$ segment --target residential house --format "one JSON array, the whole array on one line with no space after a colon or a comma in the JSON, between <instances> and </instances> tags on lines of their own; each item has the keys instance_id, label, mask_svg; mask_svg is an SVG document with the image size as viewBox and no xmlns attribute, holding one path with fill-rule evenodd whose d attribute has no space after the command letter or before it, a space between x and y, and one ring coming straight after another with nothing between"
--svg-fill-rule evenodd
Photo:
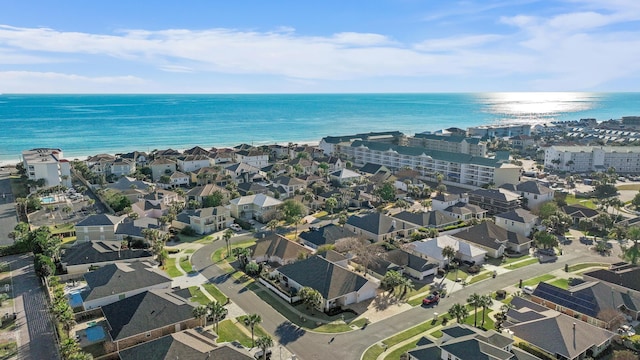
<instances>
[{"instance_id":1,"label":"residential house","mask_svg":"<svg viewBox=\"0 0 640 360\"><path fill-rule=\"evenodd\" d=\"M187 202L194 200L202 205L205 198L212 195L216 194L218 191L222 196L224 204L229 200L229 191L222 187L212 184L207 184L205 185L197 186L188 191L185 195Z\"/></svg>"},{"instance_id":2,"label":"residential house","mask_svg":"<svg viewBox=\"0 0 640 360\"><path fill-rule=\"evenodd\" d=\"M326 311L336 307L342 307L370 299L375 298L377 292L378 284L360 275L319 256L312 256L307 259L283 266L277 269L281 283L288 287L297 289L298 290L303 287L310 287L316 290L322 295L323 299L322 309Z\"/></svg>"},{"instance_id":3,"label":"residential house","mask_svg":"<svg viewBox=\"0 0 640 360\"><path fill-rule=\"evenodd\" d=\"M140 180L135 180L137 179L130 177L124 176L119 178L116 182L107 184L106 185L107 188L115 190L122 192L133 189L137 190L146 191L154 184L144 181Z\"/></svg>"},{"instance_id":4,"label":"residential house","mask_svg":"<svg viewBox=\"0 0 640 360\"><path fill-rule=\"evenodd\" d=\"M147 200L155 204L171 205L175 203L184 204L184 199L174 191L168 190L157 189L152 192L144 196L143 199Z\"/></svg>"},{"instance_id":5,"label":"residential house","mask_svg":"<svg viewBox=\"0 0 640 360\"><path fill-rule=\"evenodd\" d=\"M226 166L223 171L225 175L231 176L232 180L238 183L259 181L264 179L265 175L259 168L245 163L237 163Z\"/></svg>"},{"instance_id":6,"label":"residential house","mask_svg":"<svg viewBox=\"0 0 640 360\"><path fill-rule=\"evenodd\" d=\"M247 150L240 150L235 152L235 157L238 162L242 163L247 164L258 169L268 165L269 159L269 153L260 149L254 148Z\"/></svg>"},{"instance_id":7,"label":"residential house","mask_svg":"<svg viewBox=\"0 0 640 360\"><path fill-rule=\"evenodd\" d=\"M511 137L508 141L512 148L519 149L524 149L531 146L535 145L535 140L532 136L526 135L520 134L522 135L518 135Z\"/></svg>"},{"instance_id":8,"label":"residential house","mask_svg":"<svg viewBox=\"0 0 640 360\"><path fill-rule=\"evenodd\" d=\"M407 222L416 225L417 227L432 228L438 228L438 229L449 226L458 224L460 220L441 211L435 210L434 211L422 212L413 212L405 211L392 215L393 218Z\"/></svg>"},{"instance_id":9,"label":"residential house","mask_svg":"<svg viewBox=\"0 0 640 360\"><path fill-rule=\"evenodd\" d=\"M277 264L281 266L295 262L302 258L306 258L313 253L313 251L278 234L273 234L256 241L256 244L250 247L251 253L251 259L258 263L269 262L267 263Z\"/></svg>"},{"instance_id":10,"label":"residential house","mask_svg":"<svg viewBox=\"0 0 640 360\"><path fill-rule=\"evenodd\" d=\"M603 316L600 312L613 309L620 311L635 320L640 319L640 296L626 292L622 292L601 281L581 282L566 289L543 282L539 283L531 295L531 301L563 313L593 325L612 330L609 321L614 320L607 315Z\"/></svg>"},{"instance_id":11,"label":"residential house","mask_svg":"<svg viewBox=\"0 0 640 360\"><path fill-rule=\"evenodd\" d=\"M419 227L402 220L398 220L389 216L376 212L366 214L362 216L357 215L353 215L348 218L344 227L349 230L358 235L376 241L390 240L398 237L407 237Z\"/></svg>"},{"instance_id":12,"label":"residential house","mask_svg":"<svg viewBox=\"0 0 640 360\"><path fill-rule=\"evenodd\" d=\"M506 312L507 320L502 325L516 337L553 358L571 360L583 359L587 357L596 357L610 347L614 334L609 331L576 319L575 318L547 308L520 297L514 297L510 304L514 307Z\"/></svg>"},{"instance_id":13,"label":"residential house","mask_svg":"<svg viewBox=\"0 0 640 360\"><path fill-rule=\"evenodd\" d=\"M158 230L160 233L165 234L165 231L162 229L160 221L156 219L148 217L144 217L132 221L131 219L127 218L121 223L116 226L115 236L116 240L125 241L123 240L132 239L143 240L145 239L144 230L147 229L151 229Z\"/></svg>"},{"instance_id":14,"label":"residential house","mask_svg":"<svg viewBox=\"0 0 640 360\"><path fill-rule=\"evenodd\" d=\"M505 229L491 222L487 221L463 230L452 235L469 243L477 246L487 251L487 255L494 258L500 258L506 249L516 252L521 252L528 251L531 244L532 240L520 234Z\"/></svg>"},{"instance_id":15,"label":"residential house","mask_svg":"<svg viewBox=\"0 0 640 360\"><path fill-rule=\"evenodd\" d=\"M267 222L275 217L277 209L283 202L264 194L253 194L255 195L244 196L230 200L230 207L231 215L235 218L250 220L251 219L255 219L261 222Z\"/></svg>"},{"instance_id":16,"label":"residential house","mask_svg":"<svg viewBox=\"0 0 640 360\"><path fill-rule=\"evenodd\" d=\"M493 215L503 213L520 208L521 204L521 195L503 188L499 188L497 189L478 189L474 190L469 193L469 203L480 207L488 211L488 215Z\"/></svg>"},{"instance_id":17,"label":"residential house","mask_svg":"<svg viewBox=\"0 0 640 360\"><path fill-rule=\"evenodd\" d=\"M173 188L184 186L188 186L190 181L190 176L183 173L179 171L176 171L170 175L169 180L170 178L170 183L169 185Z\"/></svg>"},{"instance_id":18,"label":"residential house","mask_svg":"<svg viewBox=\"0 0 640 360\"><path fill-rule=\"evenodd\" d=\"M488 211L484 209L479 206L468 203L463 202L459 202L446 208L441 211L445 214L451 217L458 219L458 221L469 221L474 219L479 220L484 219L487 215Z\"/></svg>"},{"instance_id":19,"label":"residential house","mask_svg":"<svg viewBox=\"0 0 640 360\"><path fill-rule=\"evenodd\" d=\"M147 154L144 152L133 151L133 152L126 153L122 154L115 154L119 157L123 159L127 159L132 161L136 163L137 166L143 166L147 163L149 158Z\"/></svg>"},{"instance_id":20,"label":"residential house","mask_svg":"<svg viewBox=\"0 0 640 360\"><path fill-rule=\"evenodd\" d=\"M298 174L311 174L315 172L318 168L318 163L312 160L307 159L303 157L299 157L288 161L287 164L293 168Z\"/></svg>"},{"instance_id":21,"label":"residential house","mask_svg":"<svg viewBox=\"0 0 640 360\"><path fill-rule=\"evenodd\" d=\"M521 194L522 198L522 205L529 209L538 209L541 205L554 199L555 191L537 181L530 180L530 181L521 182L515 185L513 184L504 184L499 187Z\"/></svg>"},{"instance_id":22,"label":"residential house","mask_svg":"<svg viewBox=\"0 0 640 360\"><path fill-rule=\"evenodd\" d=\"M623 262L613 264L607 269L599 269L590 271L583 273L583 279L586 281L600 281L607 284L617 291L629 294L636 297L640 297L640 266Z\"/></svg>"},{"instance_id":23,"label":"residential house","mask_svg":"<svg viewBox=\"0 0 640 360\"><path fill-rule=\"evenodd\" d=\"M152 180L155 182L159 181L161 176L167 176L171 174L176 171L176 167L177 165L175 161L167 158L158 158L153 160L149 165L152 171Z\"/></svg>"},{"instance_id":24,"label":"residential house","mask_svg":"<svg viewBox=\"0 0 640 360\"><path fill-rule=\"evenodd\" d=\"M204 185L209 184L216 183L222 178L221 174L221 168L217 167L204 167L190 173L190 182L199 185Z\"/></svg>"},{"instance_id":25,"label":"residential house","mask_svg":"<svg viewBox=\"0 0 640 360\"><path fill-rule=\"evenodd\" d=\"M170 149L158 150L154 151L153 154L154 159L162 158L175 160L181 155L182 155L179 151L169 148Z\"/></svg>"},{"instance_id":26,"label":"residential house","mask_svg":"<svg viewBox=\"0 0 640 360\"><path fill-rule=\"evenodd\" d=\"M297 178L286 176L279 176L272 180L273 185L281 186L286 192L286 197L292 197L296 191L306 188L306 184L304 181Z\"/></svg>"},{"instance_id":27,"label":"residential house","mask_svg":"<svg viewBox=\"0 0 640 360\"><path fill-rule=\"evenodd\" d=\"M216 164L225 164L233 162L235 157L235 153L233 149L221 148L223 149L217 149L214 151L212 151L212 155L210 156L213 160L215 165Z\"/></svg>"},{"instance_id":28,"label":"residential house","mask_svg":"<svg viewBox=\"0 0 640 360\"><path fill-rule=\"evenodd\" d=\"M115 302L141 293L148 290L157 289L171 289L172 279L163 271L147 262L139 262L109 264L84 274L84 278L87 283L87 287L81 290L81 294L83 302L83 308L86 310L104 306Z\"/></svg>"},{"instance_id":29,"label":"residential house","mask_svg":"<svg viewBox=\"0 0 640 360\"><path fill-rule=\"evenodd\" d=\"M358 237L355 233L343 227L333 224L329 224L319 228L306 231L300 233L299 237L304 245L316 250L321 246L326 245L335 245L347 239L352 239Z\"/></svg>"},{"instance_id":30,"label":"residential house","mask_svg":"<svg viewBox=\"0 0 640 360\"><path fill-rule=\"evenodd\" d=\"M171 334L119 351L119 360L176 360L180 359L199 360L251 360L255 359L245 351L238 350L227 344L218 345L215 341L201 331L190 329Z\"/></svg>"},{"instance_id":31,"label":"residential house","mask_svg":"<svg viewBox=\"0 0 640 360\"><path fill-rule=\"evenodd\" d=\"M208 167L213 165L213 160L207 155L202 154L198 155L190 155L182 156L177 158L177 167L179 171L186 172L193 172L199 170L199 169Z\"/></svg>"},{"instance_id":32,"label":"residential house","mask_svg":"<svg viewBox=\"0 0 640 360\"><path fill-rule=\"evenodd\" d=\"M82 220L75 225L75 229L78 242L85 241L91 241L98 240L102 241L107 240L117 240L115 234L117 226L124 221L126 216L120 216L120 217L104 214L94 214Z\"/></svg>"},{"instance_id":33,"label":"residential house","mask_svg":"<svg viewBox=\"0 0 640 360\"><path fill-rule=\"evenodd\" d=\"M78 274L86 272L93 267L99 267L115 263L127 263L137 261L142 261L153 260L153 255L148 249L134 249L128 248L122 249L122 241L78 241L73 246L61 250L61 261L62 269L69 274Z\"/></svg>"},{"instance_id":34,"label":"residential house","mask_svg":"<svg viewBox=\"0 0 640 360\"><path fill-rule=\"evenodd\" d=\"M110 353L122 350L144 342L151 341L166 335L201 325L201 320L193 317L193 310L196 305L165 289L154 289L135 295L101 307L102 312L108 324L108 338L104 345L105 352Z\"/></svg>"},{"instance_id":35,"label":"residential house","mask_svg":"<svg viewBox=\"0 0 640 360\"><path fill-rule=\"evenodd\" d=\"M439 266L436 262L432 262L422 257L401 249L395 249L385 253L385 259L388 261L401 267L401 272L414 278L420 280L422 280L428 276L435 275L436 272Z\"/></svg>"},{"instance_id":36,"label":"residential house","mask_svg":"<svg viewBox=\"0 0 640 360\"><path fill-rule=\"evenodd\" d=\"M516 209L508 212L495 215L495 224L505 229L519 234L524 236L529 237L539 223L538 221L539 217L533 214L529 211L521 208Z\"/></svg>"},{"instance_id":37,"label":"residential house","mask_svg":"<svg viewBox=\"0 0 640 360\"><path fill-rule=\"evenodd\" d=\"M219 206L217 207L210 207L191 210L185 210L179 214L177 216L172 225L180 230L189 225L197 234L207 234L226 229L234 222L229 209L223 206Z\"/></svg>"},{"instance_id":38,"label":"residential house","mask_svg":"<svg viewBox=\"0 0 640 360\"><path fill-rule=\"evenodd\" d=\"M434 210L438 210L442 211L461 202L464 203L468 203L469 198L467 193L453 194L441 192L435 196L431 198L432 202L431 207Z\"/></svg>"},{"instance_id":39,"label":"residential house","mask_svg":"<svg viewBox=\"0 0 640 360\"><path fill-rule=\"evenodd\" d=\"M360 183L364 179L363 175L348 169L343 168L330 173L329 176L330 181L335 182L341 185L351 184L356 183Z\"/></svg>"},{"instance_id":40,"label":"residential house","mask_svg":"<svg viewBox=\"0 0 640 360\"><path fill-rule=\"evenodd\" d=\"M141 199L131 205L132 211L138 214L139 218L147 217L157 219L167 214L169 210L170 206L163 203L151 200Z\"/></svg>"},{"instance_id":41,"label":"residential house","mask_svg":"<svg viewBox=\"0 0 640 360\"><path fill-rule=\"evenodd\" d=\"M410 243L407 248L413 253L438 265L438 267L443 268L449 264L449 260L442 254L442 250L448 246L453 248L456 252L455 258L461 261L470 261L479 264L484 263L484 259L487 251L468 242L463 241L450 235L441 235L435 238L417 241Z\"/></svg>"},{"instance_id":42,"label":"residential house","mask_svg":"<svg viewBox=\"0 0 640 360\"><path fill-rule=\"evenodd\" d=\"M22 160L26 175L29 180L36 181L44 178L45 186L50 187L60 185L71 187L71 169L70 162L63 158L63 153L61 149L53 148L37 148L29 150L22 151Z\"/></svg>"},{"instance_id":43,"label":"residential house","mask_svg":"<svg viewBox=\"0 0 640 360\"><path fill-rule=\"evenodd\" d=\"M579 204L575 204L571 205L566 205L561 208L564 213L570 216L573 220L574 225L578 225L581 220L595 220L599 213L598 211L584 206Z\"/></svg>"},{"instance_id":44,"label":"residential house","mask_svg":"<svg viewBox=\"0 0 640 360\"><path fill-rule=\"evenodd\" d=\"M133 174L136 170L136 162L132 160L126 159L119 159L114 161L110 165L109 170L109 174L118 177L127 176Z\"/></svg>"},{"instance_id":45,"label":"residential house","mask_svg":"<svg viewBox=\"0 0 640 360\"><path fill-rule=\"evenodd\" d=\"M376 174L380 172L388 173L392 173L390 169L383 165L371 163L367 163L360 167L359 171L366 176L371 176Z\"/></svg>"},{"instance_id":46,"label":"residential house","mask_svg":"<svg viewBox=\"0 0 640 360\"><path fill-rule=\"evenodd\" d=\"M240 195L243 196L251 195L256 194L267 194L269 190L266 186L253 182L250 182L246 183L241 183L237 185L237 190Z\"/></svg>"},{"instance_id":47,"label":"residential house","mask_svg":"<svg viewBox=\"0 0 640 360\"><path fill-rule=\"evenodd\" d=\"M508 334L504 334L491 330L486 331L467 325L458 323L442 328L442 336L435 341L422 337L417 343L417 347L407 352L409 360L451 360L455 359L460 360L540 360L539 358L514 346L514 339Z\"/></svg>"},{"instance_id":48,"label":"residential house","mask_svg":"<svg viewBox=\"0 0 640 360\"><path fill-rule=\"evenodd\" d=\"M195 147L188 149L183 152L184 155L201 156L205 156L209 157L211 155L211 151L205 149L199 146L195 146Z\"/></svg>"}]
</instances>

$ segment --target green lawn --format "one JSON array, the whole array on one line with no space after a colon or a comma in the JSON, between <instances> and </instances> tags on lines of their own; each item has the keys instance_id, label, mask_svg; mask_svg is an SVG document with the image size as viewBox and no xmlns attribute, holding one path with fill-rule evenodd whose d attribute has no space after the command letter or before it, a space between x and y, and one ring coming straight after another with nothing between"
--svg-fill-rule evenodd
<instances>
[{"instance_id":1,"label":"green lawn","mask_svg":"<svg viewBox=\"0 0 640 360\"><path fill-rule=\"evenodd\" d=\"M582 263L578 264L572 265L568 267L569 272L576 272L585 269L593 267L607 268L610 264L600 263Z\"/></svg>"},{"instance_id":2,"label":"green lawn","mask_svg":"<svg viewBox=\"0 0 640 360\"><path fill-rule=\"evenodd\" d=\"M384 357L385 360L394 360L399 359L401 355L410 350L416 347L418 340L415 340L391 352Z\"/></svg>"},{"instance_id":3,"label":"green lawn","mask_svg":"<svg viewBox=\"0 0 640 360\"><path fill-rule=\"evenodd\" d=\"M505 257L505 260L503 264L510 264L516 262L521 261L532 258L530 255L522 255L524 256L516 257Z\"/></svg>"},{"instance_id":4,"label":"green lawn","mask_svg":"<svg viewBox=\"0 0 640 360\"><path fill-rule=\"evenodd\" d=\"M208 293L219 303L223 304L227 304L228 303L228 299L214 284L206 283L202 285Z\"/></svg>"},{"instance_id":5,"label":"green lawn","mask_svg":"<svg viewBox=\"0 0 640 360\"><path fill-rule=\"evenodd\" d=\"M468 276L468 274L464 271L459 269L456 271L454 270L449 272L446 276L446 278L452 281L455 281L457 277L458 278L462 279L464 281Z\"/></svg>"},{"instance_id":6,"label":"green lawn","mask_svg":"<svg viewBox=\"0 0 640 360\"><path fill-rule=\"evenodd\" d=\"M551 285L564 289L568 289L569 285L569 283L568 279L560 278L550 282Z\"/></svg>"},{"instance_id":7,"label":"green lawn","mask_svg":"<svg viewBox=\"0 0 640 360\"><path fill-rule=\"evenodd\" d=\"M514 263L503 266L504 268L509 269L516 269L530 265L538 263L540 261L536 258L532 258L518 263Z\"/></svg>"},{"instance_id":8,"label":"green lawn","mask_svg":"<svg viewBox=\"0 0 640 360\"><path fill-rule=\"evenodd\" d=\"M261 326L259 324L256 326L254 326L254 338L256 339L262 336L270 336L266 330ZM243 326L250 334L251 330L250 327L249 327L244 324L244 319L248 316L244 315L237 317L236 319L238 322L237 326Z\"/></svg>"},{"instance_id":9,"label":"green lawn","mask_svg":"<svg viewBox=\"0 0 640 360\"><path fill-rule=\"evenodd\" d=\"M164 265L164 269L170 277L174 278L180 276L184 275L177 269L176 264L176 259L171 257L165 259Z\"/></svg>"},{"instance_id":10,"label":"green lawn","mask_svg":"<svg viewBox=\"0 0 640 360\"><path fill-rule=\"evenodd\" d=\"M623 185L618 185L616 186L618 190L631 190L640 191L640 184L621 184Z\"/></svg>"},{"instance_id":11,"label":"green lawn","mask_svg":"<svg viewBox=\"0 0 640 360\"><path fill-rule=\"evenodd\" d=\"M72 223L66 223L64 224L60 224L52 226L49 226L50 230L51 230L51 234L55 235L56 234L67 233L75 230L75 225Z\"/></svg>"},{"instance_id":12,"label":"green lawn","mask_svg":"<svg viewBox=\"0 0 640 360\"><path fill-rule=\"evenodd\" d=\"M189 256L185 256L180 258L180 267L187 273L189 273L193 271L192 265L190 262L190 258Z\"/></svg>"},{"instance_id":13,"label":"green lawn","mask_svg":"<svg viewBox=\"0 0 640 360\"><path fill-rule=\"evenodd\" d=\"M492 277L493 276L493 272L489 271L482 273L473 277L472 278L468 283L468 284L472 284L478 282Z\"/></svg>"},{"instance_id":14,"label":"green lawn","mask_svg":"<svg viewBox=\"0 0 640 360\"><path fill-rule=\"evenodd\" d=\"M386 349L382 346L378 345L373 345L366 350L362 357L362 360L376 360L380 354L382 354L385 350Z\"/></svg>"},{"instance_id":15,"label":"green lawn","mask_svg":"<svg viewBox=\"0 0 640 360\"><path fill-rule=\"evenodd\" d=\"M590 199L577 198L572 194L568 194L565 199L568 205L580 204L591 209L596 209L597 207L595 203Z\"/></svg>"},{"instance_id":16,"label":"green lawn","mask_svg":"<svg viewBox=\"0 0 640 360\"><path fill-rule=\"evenodd\" d=\"M252 345L251 337L244 332L235 324L231 320L227 319L228 320L224 320L218 324L218 334L219 338L217 340L218 343L238 341L245 347L250 348Z\"/></svg>"},{"instance_id":17,"label":"green lawn","mask_svg":"<svg viewBox=\"0 0 640 360\"><path fill-rule=\"evenodd\" d=\"M26 186L26 181L19 176L15 175L11 175L13 176L10 176L10 182L11 190L13 194L15 199L20 198L25 198L28 194L28 190Z\"/></svg>"},{"instance_id":18,"label":"green lawn","mask_svg":"<svg viewBox=\"0 0 640 360\"><path fill-rule=\"evenodd\" d=\"M547 282L547 281L555 278L555 275L545 274L540 276L523 281L523 286L532 286L536 285L541 282ZM517 287L519 284L514 285Z\"/></svg>"},{"instance_id":19,"label":"green lawn","mask_svg":"<svg viewBox=\"0 0 640 360\"><path fill-rule=\"evenodd\" d=\"M384 340L383 341L384 344L390 347L401 342L406 340L412 337L427 331L441 323L441 320L443 315L438 316L438 321L434 323L431 319L395 335Z\"/></svg>"},{"instance_id":20,"label":"green lawn","mask_svg":"<svg viewBox=\"0 0 640 360\"><path fill-rule=\"evenodd\" d=\"M211 235L204 235L206 236L199 235L193 236L189 236L182 234L178 234L181 243L208 243L214 241L215 238Z\"/></svg>"},{"instance_id":21,"label":"green lawn","mask_svg":"<svg viewBox=\"0 0 640 360\"><path fill-rule=\"evenodd\" d=\"M199 288L200 287L194 286L192 286L188 288L192 297L191 296L191 301L198 303L202 305L207 305L210 301Z\"/></svg>"},{"instance_id":22,"label":"green lawn","mask_svg":"<svg viewBox=\"0 0 640 360\"><path fill-rule=\"evenodd\" d=\"M10 359L15 358L13 357L17 355L17 343L15 342L8 342L0 344L0 359Z\"/></svg>"},{"instance_id":23,"label":"green lawn","mask_svg":"<svg viewBox=\"0 0 640 360\"><path fill-rule=\"evenodd\" d=\"M185 255L186 254L190 254L195 253L196 250L194 249L188 249L184 250Z\"/></svg>"}]
</instances>

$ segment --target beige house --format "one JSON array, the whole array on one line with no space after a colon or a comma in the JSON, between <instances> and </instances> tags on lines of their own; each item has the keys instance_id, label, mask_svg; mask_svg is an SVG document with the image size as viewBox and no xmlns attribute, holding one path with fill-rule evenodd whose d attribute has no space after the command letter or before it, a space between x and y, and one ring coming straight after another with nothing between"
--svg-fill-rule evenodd
<instances>
[{"instance_id":1,"label":"beige house","mask_svg":"<svg viewBox=\"0 0 640 360\"><path fill-rule=\"evenodd\" d=\"M211 207L192 210L187 210L178 215L176 220L173 221L173 226L180 229L189 226L195 230L199 234L208 234L225 229L234 222L231 216L230 210L222 206L217 207Z\"/></svg>"},{"instance_id":2,"label":"beige house","mask_svg":"<svg viewBox=\"0 0 640 360\"><path fill-rule=\"evenodd\" d=\"M231 216L235 218L250 220L251 219L256 219L262 222L267 222L274 217L278 206L283 202L264 194L256 194L254 195L245 196L230 200L230 206Z\"/></svg>"},{"instance_id":3,"label":"beige house","mask_svg":"<svg viewBox=\"0 0 640 360\"><path fill-rule=\"evenodd\" d=\"M111 240L117 240L115 233L118 225L123 222L126 216L119 216L121 217L103 214L95 214L97 215L92 215L74 225L78 242L82 241Z\"/></svg>"},{"instance_id":4,"label":"beige house","mask_svg":"<svg viewBox=\"0 0 640 360\"><path fill-rule=\"evenodd\" d=\"M255 262L260 263L264 262L275 263L282 265L292 263L303 257L307 257L312 254L313 251L295 242L291 241L280 235L275 234L258 240L251 248L251 257Z\"/></svg>"}]
</instances>

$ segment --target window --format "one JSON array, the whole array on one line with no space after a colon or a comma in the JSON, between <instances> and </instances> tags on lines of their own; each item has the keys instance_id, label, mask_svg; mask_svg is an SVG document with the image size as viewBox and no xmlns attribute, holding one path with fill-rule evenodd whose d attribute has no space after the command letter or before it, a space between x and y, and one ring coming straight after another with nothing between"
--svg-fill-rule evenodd
<instances>
[{"instance_id":1,"label":"window","mask_svg":"<svg viewBox=\"0 0 640 360\"><path fill-rule=\"evenodd\" d=\"M104 232L104 227L102 226L100 226L100 232Z\"/></svg>"},{"instance_id":2,"label":"window","mask_svg":"<svg viewBox=\"0 0 640 360\"><path fill-rule=\"evenodd\" d=\"M151 336L151 332L147 332L146 335L146 337L150 337Z\"/></svg>"}]
</instances>

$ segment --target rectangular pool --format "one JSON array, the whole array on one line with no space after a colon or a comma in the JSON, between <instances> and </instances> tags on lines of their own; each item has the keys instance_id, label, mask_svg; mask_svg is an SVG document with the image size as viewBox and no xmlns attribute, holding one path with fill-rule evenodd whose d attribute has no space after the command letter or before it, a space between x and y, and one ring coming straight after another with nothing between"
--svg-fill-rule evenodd
<instances>
[{"instance_id":1,"label":"rectangular pool","mask_svg":"<svg viewBox=\"0 0 640 360\"><path fill-rule=\"evenodd\" d=\"M54 197L50 196L46 197L44 197L40 199L41 203L46 204L51 204L55 202L56 201Z\"/></svg>"},{"instance_id":2,"label":"rectangular pool","mask_svg":"<svg viewBox=\"0 0 640 360\"><path fill-rule=\"evenodd\" d=\"M71 307L74 308L81 307L83 303L83 300L80 292L73 292L68 295L69 297L69 302Z\"/></svg>"},{"instance_id":3,"label":"rectangular pool","mask_svg":"<svg viewBox=\"0 0 640 360\"><path fill-rule=\"evenodd\" d=\"M94 342L102 340L105 338L105 333L103 327L101 326L96 325L88 328L85 330L86 332L87 339L92 342Z\"/></svg>"}]
</instances>

